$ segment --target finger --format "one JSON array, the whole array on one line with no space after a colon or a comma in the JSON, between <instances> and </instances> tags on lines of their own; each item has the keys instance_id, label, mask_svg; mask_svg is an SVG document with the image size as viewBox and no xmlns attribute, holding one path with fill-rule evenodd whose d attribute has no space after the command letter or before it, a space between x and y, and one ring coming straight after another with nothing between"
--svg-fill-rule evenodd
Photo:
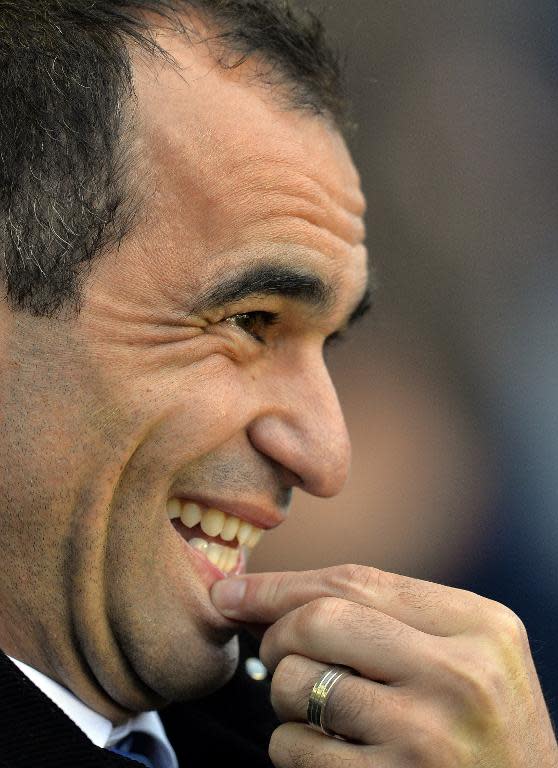
<instances>
[{"instance_id":1,"label":"finger","mask_svg":"<svg viewBox=\"0 0 558 768\"><path fill-rule=\"evenodd\" d=\"M449 636L462 633L484 620L486 606L493 602L467 591L382 571L371 567L355 565L344 565L311 571L249 574L218 581L212 586L211 597L216 607L226 616L241 621L270 624L288 612L319 597L327 595L338 597L373 608L423 632L440 636Z\"/></svg>"},{"instance_id":2,"label":"finger","mask_svg":"<svg viewBox=\"0 0 558 768\"><path fill-rule=\"evenodd\" d=\"M276 768L338 768L349 765L357 767L366 765L363 755L359 754L363 748L325 735L307 726L295 723L288 723L281 726L274 731L270 740L269 751L270 758Z\"/></svg>"},{"instance_id":3,"label":"finger","mask_svg":"<svg viewBox=\"0 0 558 768\"><path fill-rule=\"evenodd\" d=\"M270 758L276 768L348 768L406 768L411 766L408 762L403 762L395 752L391 753L383 747L371 747L352 744L326 735L305 725L294 723L288 723L280 726L272 734L269 749Z\"/></svg>"},{"instance_id":4,"label":"finger","mask_svg":"<svg viewBox=\"0 0 558 768\"><path fill-rule=\"evenodd\" d=\"M273 671L284 656L298 654L324 663L346 665L356 670L362 675L380 682L399 683L415 677L425 668L435 662L437 640L375 610L340 599L327 597L315 600L290 612L268 628L260 645L260 658L269 670Z\"/></svg>"},{"instance_id":5,"label":"finger","mask_svg":"<svg viewBox=\"0 0 558 768\"><path fill-rule=\"evenodd\" d=\"M406 733L410 725L405 715L405 693L401 688L388 686L353 675L340 678L330 690L324 711L324 726L355 743L374 745L393 741ZM274 709L281 721L307 722L308 704L313 687L330 667L299 655L291 655L283 658L277 667L273 676L271 688L271 701Z\"/></svg>"}]
</instances>

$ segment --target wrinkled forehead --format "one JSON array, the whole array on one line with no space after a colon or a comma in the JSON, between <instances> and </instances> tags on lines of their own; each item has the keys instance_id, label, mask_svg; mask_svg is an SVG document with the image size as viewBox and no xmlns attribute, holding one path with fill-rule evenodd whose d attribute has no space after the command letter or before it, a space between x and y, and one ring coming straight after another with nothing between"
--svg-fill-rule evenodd
<instances>
[{"instance_id":1,"label":"wrinkled forehead","mask_svg":"<svg viewBox=\"0 0 558 768\"><path fill-rule=\"evenodd\" d=\"M206 257L241 248L245 239L253 242L288 242L293 246L310 249L332 260L331 270L340 269L340 260L353 259L361 276L366 267L361 245L364 239L363 215L365 206L358 175L341 135L323 118L298 110L285 109L284 99L275 99L272 88L260 85L255 61L227 70L218 65L204 44L190 45L176 33L160 41L176 61L179 67L142 60L135 62L135 84L142 141L154 174L158 198L166 198L168 210L175 208L174 227L200 231L212 246Z\"/></svg>"}]
</instances>

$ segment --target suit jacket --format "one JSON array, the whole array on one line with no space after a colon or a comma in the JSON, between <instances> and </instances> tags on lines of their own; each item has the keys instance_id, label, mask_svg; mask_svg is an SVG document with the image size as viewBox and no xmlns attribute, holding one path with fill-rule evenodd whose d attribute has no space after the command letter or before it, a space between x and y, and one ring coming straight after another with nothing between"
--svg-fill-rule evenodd
<instances>
[{"instance_id":1,"label":"suit jacket","mask_svg":"<svg viewBox=\"0 0 558 768\"><path fill-rule=\"evenodd\" d=\"M177 754L180 768L210 768L226 758L245 768L273 768L267 753L270 736L279 723L270 705L270 680L255 681L245 672L244 661L248 656L258 656L258 642L243 633L240 637L241 659L236 674L228 684L211 696L189 703L173 704L159 712L167 734ZM132 768L140 764L95 746L77 726L0 651L0 768Z\"/></svg>"}]
</instances>

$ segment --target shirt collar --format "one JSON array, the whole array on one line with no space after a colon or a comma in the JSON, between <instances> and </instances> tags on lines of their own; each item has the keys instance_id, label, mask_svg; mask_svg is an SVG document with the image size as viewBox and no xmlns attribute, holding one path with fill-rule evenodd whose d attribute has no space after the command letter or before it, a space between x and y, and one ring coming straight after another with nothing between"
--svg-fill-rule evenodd
<instances>
[{"instance_id":1,"label":"shirt collar","mask_svg":"<svg viewBox=\"0 0 558 768\"><path fill-rule=\"evenodd\" d=\"M174 751L165 733L163 725L157 712L153 711L141 713L122 724L115 726L107 719L87 706L71 692L39 671L16 659L9 657L12 662L50 699L81 729L96 746L104 748L110 747L133 731L140 731L150 734L162 743L168 752L170 762L173 768L178 768L178 762Z\"/></svg>"}]
</instances>

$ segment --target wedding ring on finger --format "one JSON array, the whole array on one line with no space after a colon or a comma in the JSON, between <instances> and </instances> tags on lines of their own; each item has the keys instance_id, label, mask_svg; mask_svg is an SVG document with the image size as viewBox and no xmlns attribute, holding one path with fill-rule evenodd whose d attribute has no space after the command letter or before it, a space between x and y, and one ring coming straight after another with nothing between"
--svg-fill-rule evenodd
<instances>
[{"instance_id":1,"label":"wedding ring on finger","mask_svg":"<svg viewBox=\"0 0 558 768\"><path fill-rule=\"evenodd\" d=\"M326 735L341 739L345 738L325 726L325 715L326 707L331 692L334 686L344 677L351 675L359 676L357 672L349 667L339 666L332 666L325 671L314 685L310 694L307 711L307 720L309 725L319 729Z\"/></svg>"}]
</instances>

